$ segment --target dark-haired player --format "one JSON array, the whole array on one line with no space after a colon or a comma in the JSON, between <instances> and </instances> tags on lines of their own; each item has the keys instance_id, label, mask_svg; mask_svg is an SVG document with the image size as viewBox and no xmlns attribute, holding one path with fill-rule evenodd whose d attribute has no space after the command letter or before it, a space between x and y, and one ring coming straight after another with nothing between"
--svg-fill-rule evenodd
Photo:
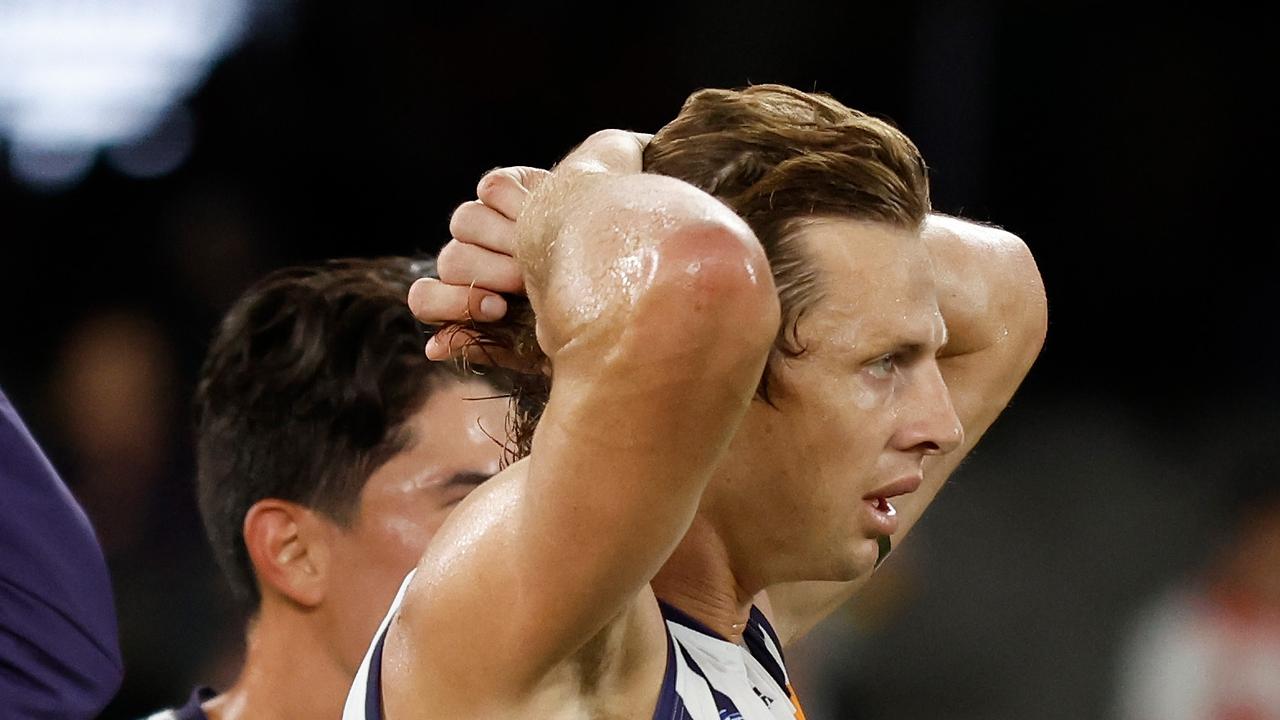
<instances>
[{"instance_id":1,"label":"dark-haired player","mask_svg":"<svg viewBox=\"0 0 1280 720\"><path fill-rule=\"evenodd\" d=\"M244 666L234 684L220 693L202 687L183 708L158 714L160 718L231 720L336 717L361 658L397 588L445 517L463 498L497 470L503 449L492 438L503 433L505 402L484 378L458 372L451 364L427 363L421 353L422 335L403 299L411 282L429 272L428 264L395 257L344 261L277 271L250 288L227 313L209 349L196 396L199 505L216 558L250 613Z\"/></svg>"}]
</instances>

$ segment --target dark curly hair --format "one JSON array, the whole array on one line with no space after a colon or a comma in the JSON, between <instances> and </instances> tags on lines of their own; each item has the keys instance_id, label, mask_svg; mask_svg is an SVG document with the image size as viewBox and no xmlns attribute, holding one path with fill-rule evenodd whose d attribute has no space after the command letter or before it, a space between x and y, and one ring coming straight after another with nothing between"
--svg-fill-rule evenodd
<instances>
[{"instance_id":1,"label":"dark curly hair","mask_svg":"<svg viewBox=\"0 0 1280 720\"><path fill-rule=\"evenodd\" d=\"M352 519L362 489L370 474L408 444L404 426L441 380L461 376L453 365L428 362L423 353L423 332L406 306L407 289L416 278L435 274L433 261L390 257L374 259L347 259L275 271L247 290L228 311L215 335L202 368L195 398L198 503L215 557L237 596L255 611L261 599L241 529L250 506L266 497L303 504L346 526Z\"/></svg>"}]
</instances>

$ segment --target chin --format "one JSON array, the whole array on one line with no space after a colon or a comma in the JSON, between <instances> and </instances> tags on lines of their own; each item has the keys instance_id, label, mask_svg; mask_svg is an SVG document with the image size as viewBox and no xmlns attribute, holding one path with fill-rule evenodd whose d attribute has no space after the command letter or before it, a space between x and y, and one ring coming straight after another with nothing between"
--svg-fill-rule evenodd
<instances>
[{"instance_id":1,"label":"chin","mask_svg":"<svg viewBox=\"0 0 1280 720\"><path fill-rule=\"evenodd\" d=\"M869 576L873 573L879 553L878 543L875 539L858 538L849 543L844 553L837 557L830 557L827 566L827 576L810 579L837 582L849 582Z\"/></svg>"}]
</instances>

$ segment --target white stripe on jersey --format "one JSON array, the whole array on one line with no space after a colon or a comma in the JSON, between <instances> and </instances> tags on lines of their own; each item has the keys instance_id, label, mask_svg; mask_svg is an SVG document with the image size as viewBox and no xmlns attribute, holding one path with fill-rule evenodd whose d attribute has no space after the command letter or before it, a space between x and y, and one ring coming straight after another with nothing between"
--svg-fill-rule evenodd
<instances>
[{"instance_id":1,"label":"white stripe on jersey","mask_svg":"<svg viewBox=\"0 0 1280 720\"><path fill-rule=\"evenodd\" d=\"M349 692L342 715L343 720L366 720L366 690L368 686L368 677L372 656L380 640L385 634L390 622L401 605L409 585L416 572L415 568L407 574L389 608L362 661ZM367 720L381 720L381 718L370 718Z\"/></svg>"},{"instance_id":2,"label":"white stripe on jersey","mask_svg":"<svg viewBox=\"0 0 1280 720\"><path fill-rule=\"evenodd\" d=\"M676 666L675 691L683 701L689 720L795 720L799 717L788 693L745 647L691 628L669 619L666 626L676 644L675 660ZM720 714L726 708L716 702L713 691L728 699L738 714ZM773 643L769 640L770 652L785 675L785 669ZM685 655L686 651L698 668L691 667Z\"/></svg>"}]
</instances>

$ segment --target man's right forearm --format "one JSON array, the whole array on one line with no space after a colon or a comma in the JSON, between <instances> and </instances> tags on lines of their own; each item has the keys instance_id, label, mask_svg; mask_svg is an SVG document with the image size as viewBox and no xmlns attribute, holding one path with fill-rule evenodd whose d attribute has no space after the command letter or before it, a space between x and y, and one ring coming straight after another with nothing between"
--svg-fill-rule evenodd
<instances>
[{"instance_id":1,"label":"man's right forearm","mask_svg":"<svg viewBox=\"0 0 1280 720\"><path fill-rule=\"evenodd\" d=\"M689 185L660 176L599 174L594 178L572 180L545 197L560 202L539 211L545 236L525 228L526 253L540 252L543 275L525 277L539 320L539 339L552 365L551 395L534 434L530 456L487 484L443 526L422 564L421 581L407 606L408 622L430 657L447 657L463 647L520 648L520 654L480 655L460 664L433 666L423 677L450 679L436 689L447 694L468 677L500 675L506 691L520 695L634 604L687 531L707 483L751 401L778 326L778 302L764 253L747 227L723 205ZM505 609L501 624L474 614L497 599Z\"/></svg>"},{"instance_id":2,"label":"man's right forearm","mask_svg":"<svg viewBox=\"0 0 1280 720\"><path fill-rule=\"evenodd\" d=\"M570 597L548 597L555 607L543 607L526 597L521 611L559 641L546 651L551 658L587 639L649 582L687 530L707 482L751 400L778 326L778 302L763 251L746 225L721 204L688 184L660 176L592 173L552 187L541 202L558 201L534 216L549 234L539 237L530 225L522 242L546 244L517 249L543 264L525 278L539 321L539 339L554 368L550 399L534 436L528 467L529 483L546 499L527 511L523 524L527 567L540 568L540 583L584 589ZM571 560L564 556L565 547L576 548Z\"/></svg>"},{"instance_id":3,"label":"man's right forearm","mask_svg":"<svg viewBox=\"0 0 1280 720\"><path fill-rule=\"evenodd\" d=\"M585 144L528 194L509 188L523 200L518 210L494 196L511 226L486 216L510 241L464 233L478 245L515 248L523 282L538 317L538 339L552 366L551 393L534 435L530 455L485 485L438 533L417 577L444 579L416 583L401 613L430 658L464 656L421 673L441 696L453 696L468 678L503 678L502 684L517 695L633 605L689 527L705 486L750 403L778 326L778 301L764 252L747 226L721 203L690 185L670 178L639 173L638 151L631 172L583 155L599 143ZM497 600L507 609L500 624L481 611ZM475 648L520 648L520 653L476 654Z\"/></svg>"}]
</instances>

